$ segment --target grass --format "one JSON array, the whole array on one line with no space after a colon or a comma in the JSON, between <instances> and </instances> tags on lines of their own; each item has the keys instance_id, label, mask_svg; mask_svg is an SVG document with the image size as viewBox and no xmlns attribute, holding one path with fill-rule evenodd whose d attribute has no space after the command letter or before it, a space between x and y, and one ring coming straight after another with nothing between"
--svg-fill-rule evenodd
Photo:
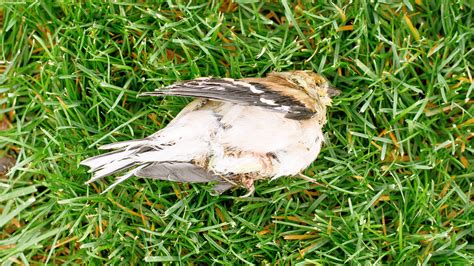
<instances>
[{"instance_id":1,"label":"grass","mask_svg":"<svg viewBox=\"0 0 474 266\"><path fill-rule=\"evenodd\" d=\"M159 262L189 264L361 264L470 264L474 261L472 187L474 172L473 44L472 2L466 1L402 1L394 4L339 1L332 3L283 0L279 2L237 1L216 1L197 3L129 4L125 3L103 4L84 3L80 5L12 2L0 4L0 158L15 162L9 171L0 176L0 261L4 264L82 263L86 264ZM211 185L190 185L139 179L130 179L104 195L100 194L113 179L87 186L83 183L91 176L78 163L85 158L99 153L95 147L101 144L144 137L165 126L189 100L177 97L157 98L137 98L136 94L181 80L204 76L232 77L263 76L269 70L310 69L326 75L343 92L333 103L325 129L327 141L318 159L305 173L323 185L319 186L291 177L257 184L254 198L239 198L245 191L237 190L218 197L209 195Z\"/></svg>"}]
</instances>

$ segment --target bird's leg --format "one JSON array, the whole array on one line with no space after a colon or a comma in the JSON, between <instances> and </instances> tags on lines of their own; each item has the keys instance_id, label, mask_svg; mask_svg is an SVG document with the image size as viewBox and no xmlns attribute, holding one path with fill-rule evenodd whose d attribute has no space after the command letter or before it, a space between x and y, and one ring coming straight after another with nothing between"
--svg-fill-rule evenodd
<instances>
[{"instance_id":1,"label":"bird's leg","mask_svg":"<svg viewBox=\"0 0 474 266\"><path fill-rule=\"evenodd\" d=\"M239 197L242 198L246 198L252 195L255 191L254 183L254 179L250 176L248 177L243 177L242 179L242 183L244 186L248 191L249 192L242 196Z\"/></svg>"},{"instance_id":2,"label":"bird's leg","mask_svg":"<svg viewBox=\"0 0 474 266\"><path fill-rule=\"evenodd\" d=\"M241 196L241 198L245 198L250 196L254 194L255 190L254 181L258 179L262 179L261 174L266 175L270 175L273 171L273 167L272 156L267 155L269 154L251 153L256 157L257 157L260 162L262 166L262 169L259 174L256 173L247 175L241 178L241 182L244 187L249 191L245 195Z\"/></svg>"}]
</instances>

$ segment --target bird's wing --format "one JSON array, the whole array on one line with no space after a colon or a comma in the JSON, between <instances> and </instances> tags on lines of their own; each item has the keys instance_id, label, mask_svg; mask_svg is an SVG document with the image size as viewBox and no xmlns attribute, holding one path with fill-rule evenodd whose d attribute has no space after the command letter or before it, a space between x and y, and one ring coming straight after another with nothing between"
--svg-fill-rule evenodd
<instances>
[{"instance_id":1,"label":"bird's wing","mask_svg":"<svg viewBox=\"0 0 474 266\"><path fill-rule=\"evenodd\" d=\"M142 93L141 95L155 96L166 95L175 95L197 97L251 106L257 106L265 108L272 111L286 113L286 118L298 120L311 118L316 112L307 94L295 87L295 85L281 78L280 78L271 75L265 78L250 78L237 80L228 78L200 78L176 84L150 92Z\"/></svg>"},{"instance_id":2,"label":"bird's wing","mask_svg":"<svg viewBox=\"0 0 474 266\"><path fill-rule=\"evenodd\" d=\"M163 162L161 163L157 162L135 171L134 175L140 177L184 183L198 183L217 182L213 189L216 194L221 194L229 189L233 187L233 185L220 177L207 171L203 168L191 163L181 162Z\"/></svg>"},{"instance_id":3,"label":"bird's wing","mask_svg":"<svg viewBox=\"0 0 474 266\"><path fill-rule=\"evenodd\" d=\"M135 172L135 175L141 177L172 181L177 182L203 183L207 182L216 181L221 181L223 180L216 175L209 173L204 169L191 163L181 162L156 162Z\"/></svg>"}]
</instances>

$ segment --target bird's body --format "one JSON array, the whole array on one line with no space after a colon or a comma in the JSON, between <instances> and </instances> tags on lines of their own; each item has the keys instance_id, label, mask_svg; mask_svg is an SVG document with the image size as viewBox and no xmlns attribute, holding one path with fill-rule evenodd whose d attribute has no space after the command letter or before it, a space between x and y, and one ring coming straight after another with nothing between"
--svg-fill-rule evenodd
<instances>
[{"instance_id":1,"label":"bird's body","mask_svg":"<svg viewBox=\"0 0 474 266\"><path fill-rule=\"evenodd\" d=\"M322 80L323 86L316 86L318 99L312 101L311 97L304 98L305 93L296 87L301 83L291 84L289 80L283 79L276 83L275 78L280 78L288 73L295 73L309 79L309 74L320 76L310 72L297 71L293 72L273 73L266 78L234 80L228 79L202 78L171 86L164 90L159 90L146 94L153 95L179 95L199 97L188 105L163 129L144 139L109 144L100 148L105 149L112 149L116 151L87 159L81 163L88 166L95 175L87 182L92 182L101 178L127 169L131 169L117 180L110 188L132 176L136 176L181 182L217 182L214 190L219 193L236 186L242 186L252 190L254 180L285 176L297 174L314 161L319 153L323 140L322 128L326 121L326 107L330 102L327 81Z\"/></svg>"}]
</instances>

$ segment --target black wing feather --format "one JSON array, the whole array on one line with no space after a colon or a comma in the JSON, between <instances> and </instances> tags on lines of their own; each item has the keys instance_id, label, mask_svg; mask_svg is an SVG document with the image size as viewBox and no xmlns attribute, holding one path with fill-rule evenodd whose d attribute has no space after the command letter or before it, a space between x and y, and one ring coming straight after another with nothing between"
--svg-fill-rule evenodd
<instances>
[{"instance_id":1,"label":"black wing feather","mask_svg":"<svg viewBox=\"0 0 474 266\"><path fill-rule=\"evenodd\" d=\"M197 97L210 99L220 101L224 101L244 105L259 106L277 112L287 113L285 117L296 120L307 119L313 116L314 112L306 107L304 104L288 96L283 95L276 91L270 89L262 84L254 82L248 82L230 79L206 78L201 78L176 84L151 92L142 93L140 96L145 95L151 96L170 95L175 95Z\"/></svg>"}]
</instances>

